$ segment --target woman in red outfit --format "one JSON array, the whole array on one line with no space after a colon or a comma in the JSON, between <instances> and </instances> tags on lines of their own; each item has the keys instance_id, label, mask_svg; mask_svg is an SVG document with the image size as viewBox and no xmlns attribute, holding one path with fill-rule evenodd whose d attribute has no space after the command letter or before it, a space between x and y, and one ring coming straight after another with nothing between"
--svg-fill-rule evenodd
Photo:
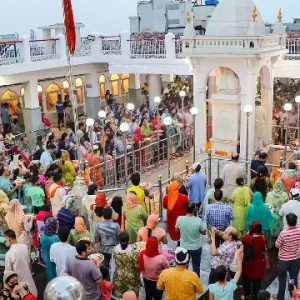
<instances>
[{"instance_id":1,"label":"woman in red outfit","mask_svg":"<svg viewBox=\"0 0 300 300\"><path fill-rule=\"evenodd\" d=\"M244 248L243 256L242 269L242 275L244 292L246 299L256 299L261 287L261 281L264 277L265 264L264 257L265 252L266 254L266 249L268 249L266 239L262 232L262 226L260 222L254 221L251 225L249 232L242 240Z\"/></svg>"},{"instance_id":2,"label":"woman in red outfit","mask_svg":"<svg viewBox=\"0 0 300 300\"><path fill-rule=\"evenodd\" d=\"M170 236L173 241L178 241L180 238L180 233L175 230L176 221L179 216L183 216L186 215L186 205L189 201L188 197L186 195L180 194L179 193L179 184L177 181L173 181L170 185L168 190L168 194L164 197L163 202L163 207L168 210L167 211L167 222L168 232Z\"/></svg>"},{"instance_id":3,"label":"woman in red outfit","mask_svg":"<svg viewBox=\"0 0 300 300\"><path fill-rule=\"evenodd\" d=\"M146 165L145 164L145 151L144 149L140 149L140 145L142 147L144 147L144 140L141 129L140 127L137 127L134 132L134 134L132 138L133 144L133 149L135 152L135 156L134 154L135 160L135 168L136 170L141 172L142 170L142 166ZM140 157L142 157L142 165L140 162ZM142 152L142 153L139 152L143 151ZM141 145L140 143L141 141Z\"/></svg>"}]
</instances>

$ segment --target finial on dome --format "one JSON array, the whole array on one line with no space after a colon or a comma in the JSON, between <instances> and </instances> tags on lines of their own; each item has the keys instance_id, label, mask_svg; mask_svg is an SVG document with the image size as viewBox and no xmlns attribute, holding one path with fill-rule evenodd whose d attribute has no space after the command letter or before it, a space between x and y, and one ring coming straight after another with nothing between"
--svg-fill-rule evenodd
<instances>
[{"instance_id":1,"label":"finial on dome","mask_svg":"<svg viewBox=\"0 0 300 300\"><path fill-rule=\"evenodd\" d=\"M187 11L187 14L186 19L189 24L191 21L191 16L189 11Z\"/></svg>"},{"instance_id":2,"label":"finial on dome","mask_svg":"<svg viewBox=\"0 0 300 300\"><path fill-rule=\"evenodd\" d=\"M255 20L256 22L256 19L258 15L257 14L257 10L256 5L254 5L253 10L252 17L254 22Z\"/></svg>"},{"instance_id":3,"label":"finial on dome","mask_svg":"<svg viewBox=\"0 0 300 300\"><path fill-rule=\"evenodd\" d=\"M279 12L277 18L280 23L282 20L282 11L280 7Z\"/></svg>"}]
</instances>

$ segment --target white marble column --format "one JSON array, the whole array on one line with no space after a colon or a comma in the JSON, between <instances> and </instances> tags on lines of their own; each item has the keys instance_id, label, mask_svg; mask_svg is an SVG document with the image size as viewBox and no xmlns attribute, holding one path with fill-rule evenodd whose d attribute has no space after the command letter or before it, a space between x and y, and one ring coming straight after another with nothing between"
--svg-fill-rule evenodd
<instances>
[{"instance_id":1,"label":"white marble column","mask_svg":"<svg viewBox=\"0 0 300 300\"><path fill-rule=\"evenodd\" d=\"M99 74L95 72L91 72L93 73L88 73L86 76L86 83L89 88L87 88L86 103L85 102L86 107L86 111L87 117L90 117L95 119L96 121L98 118L98 113L101 107L100 89L99 80Z\"/></svg>"},{"instance_id":2,"label":"white marble column","mask_svg":"<svg viewBox=\"0 0 300 300\"><path fill-rule=\"evenodd\" d=\"M157 96L161 96L161 79L160 74L149 74L148 80L149 88L149 103L150 109L152 112L155 108L154 98Z\"/></svg>"},{"instance_id":3,"label":"white marble column","mask_svg":"<svg viewBox=\"0 0 300 300\"><path fill-rule=\"evenodd\" d=\"M130 74L129 77L129 102L133 103L136 105L140 105L141 103L141 87L140 78L140 74Z\"/></svg>"},{"instance_id":4,"label":"white marble column","mask_svg":"<svg viewBox=\"0 0 300 300\"><path fill-rule=\"evenodd\" d=\"M272 117L273 97L273 82L269 85L262 85L261 88L261 94L262 106L265 112L266 116L265 128L264 137L264 143L268 144L268 143L272 141Z\"/></svg>"}]
</instances>

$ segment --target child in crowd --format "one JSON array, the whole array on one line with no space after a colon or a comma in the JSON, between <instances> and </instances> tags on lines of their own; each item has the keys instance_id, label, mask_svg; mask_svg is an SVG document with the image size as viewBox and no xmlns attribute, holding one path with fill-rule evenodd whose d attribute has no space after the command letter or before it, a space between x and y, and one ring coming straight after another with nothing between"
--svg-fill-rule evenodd
<instances>
[{"instance_id":1,"label":"child in crowd","mask_svg":"<svg viewBox=\"0 0 300 300\"><path fill-rule=\"evenodd\" d=\"M271 299L271 295L268 291L264 290L263 290L259 292L257 298L257 300L269 300Z\"/></svg>"},{"instance_id":2,"label":"child in crowd","mask_svg":"<svg viewBox=\"0 0 300 300\"><path fill-rule=\"evenodd\" d=\"M100 287L101 295L101 299L104 300L111 300L111 292L113 288L113 286L112 282L105 280L109 277L109 273L108 269L102 266L100 268L101 274L102 272L103 279L99 285Z\"/></svg>"},{"instance_id":3,"label":"child in crowd","mask_svg":"<svg viewBox=\"0 0 300 300\"><path fill-rule=\"evenodd\" d=\"M28 193L28 201L32 204L33 208L34 214L38 214L40 210L40 209L44 204L45 199L45 195L44 191L39 185L39 178L36 176L32 176L31 181L32 186L29 188Z\"/></svg>"},{"instance_id":4,"label":"child in crowd","mask_svg":"<svg viewBox=\"0 0 300 300\"><path fill-rule=\"evenodd\" d=\"M23 178L25 181L25 182L22 187L23 194L24 200L24 205L28 206L27 207L25 211L27 213L33 213L33 209L32 205L28 200L28 191L31 186L31 182L30 181L32 176L30 172L27 172L23 177Z\"/></svg>"}]
</instances>

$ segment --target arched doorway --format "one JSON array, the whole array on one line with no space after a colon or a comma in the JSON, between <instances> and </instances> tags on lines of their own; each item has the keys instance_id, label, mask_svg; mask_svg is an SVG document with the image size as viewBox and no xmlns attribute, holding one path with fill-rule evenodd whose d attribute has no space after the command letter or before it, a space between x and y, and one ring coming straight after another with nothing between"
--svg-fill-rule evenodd
<instances>
[{"instance_id":1,"label":"arched doorway","mask_svg":"<svg viewBox=\"0 0 300 300\"><path fill-rule=\"evenodd\" d=\"M56 103L58 99L58 95L61 94L61 89L57 84L53 83L52 83L47 87L46 91L45 96L46 94L46 107L48 112L55 111L56 107Z\"/></svg>"},{"instance_id":2,"label":"arched doorway","mask_svg":"<svg viewBox=\"0 0 300 300\"><path fill-rule=\"evenodd\" d=\"M78 109L78 114L84 114L85 112L85 105L84 107L85 99L85 85L83 80L81 77L77 77L75 80L76 93Z\"/></svg>"},{"instance_id":3,"label":"arched doorway","mask_svg":"<svg viewBox=\"0 0 300 300\"><path fill-rule=\"evenodd\" d=\"M123 74L121 78L121 93L124 94L128 94L129 92L129 74Z\"/></svg>"},{"instance_id":4,"label":"arched doorway","mask_svg":"<svg viewBox=\"0 0 300 300\"><path fill-rule=\"evenodd\" d=\"M10 118L13 119L17 117L15 113L16 111L17 106L19 102L19 95L15 92L8 89L6 92L4 92L0 98L1 105L5 103L8 103L9 106Z\"/></svg>"},{"instance_id":5,"label":"arched doorway","mask_svg":"<svg viewBox=\"0 0 300 300\"><path fill-rule=\"evenodd\" d=\"M39 105L42 109L43 95L43 89L42 85L38 84L37 88L38 96Z\"/></svg>"},{"instance_id":6,"label":"arched doorway","mask_svg":"<svg viewBox=\"0 0 300 300\"><path fill-rule=\"evenodd\" d=\"M67 96L69 96L70 92L70 85L68 80L64 80L63 82L63 86L64 98Z\"/></svg>"},{"instance_id":7,"label":"arched doorway","mask_svg":"<svg viewBox=\"0 0 300 300\"><path fill-rule=\"evenodd\" d=\"M105 83L106 79L104 75L100 75L98 80L99 82L100 91L100 95L101 99L104 99L105 97L105 92L106 90L105 91L106 86L105 88Z\"/></svg>"},{"instance_id":8,"label":"arched doorway","mask_svg":"<svg viewBox=\"0 0 300 300\"><path fill-rule=\"evenodd\" d=\"M111 84L111 91L113 96L119 96L119 75L117 74L112 74L110 78Z\"/></svg>"}]
</instances>

